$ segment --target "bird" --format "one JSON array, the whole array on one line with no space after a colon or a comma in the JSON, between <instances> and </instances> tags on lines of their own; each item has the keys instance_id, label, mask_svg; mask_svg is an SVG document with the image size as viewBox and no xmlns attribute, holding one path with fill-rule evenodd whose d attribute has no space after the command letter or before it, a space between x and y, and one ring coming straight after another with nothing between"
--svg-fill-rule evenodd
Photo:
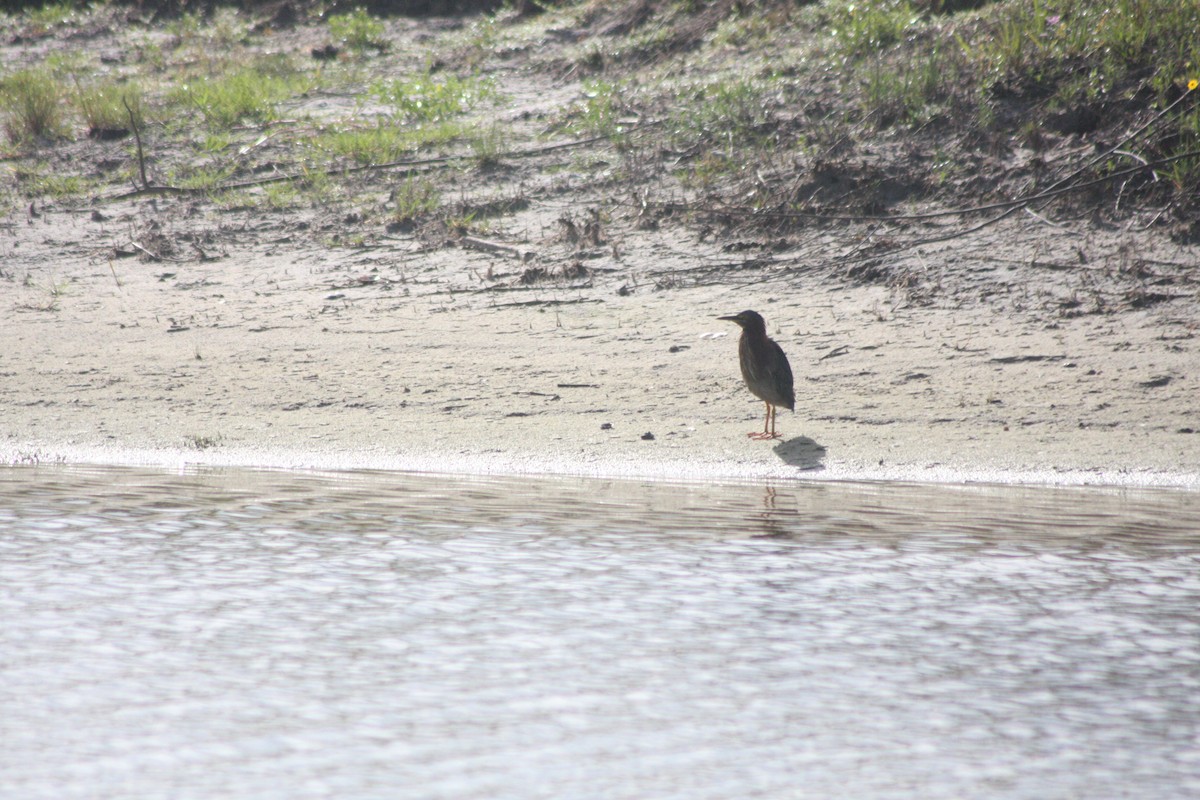
<instances>
[{"instance_id":1,"label":"bird","mask_svg":"<svg viewBox=\"0 0 1200 800\"><path fill-rule=\"evenodd\" d=\"M776 408L781 406L794 411L795 402L792 371L786 355L780 346L767 335L765 321L761 315L750 309L734 315L718 317L718 319L735 322L743 329L739 342L739 358L742 375L748 388L755 396L764 401L766 408L763 431L747 434L750 438L762 440L781 438L775 429Z\"/></svg>"}]
</instances>

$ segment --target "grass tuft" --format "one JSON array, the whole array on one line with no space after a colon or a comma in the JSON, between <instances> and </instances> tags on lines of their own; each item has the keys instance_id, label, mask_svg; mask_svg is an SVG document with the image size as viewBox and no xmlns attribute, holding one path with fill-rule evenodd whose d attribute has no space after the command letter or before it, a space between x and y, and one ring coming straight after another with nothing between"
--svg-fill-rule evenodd
<instances>
[{"instance_id":1,"label":"grass tuft","mask_svg":"<svg viewBox=\"0 0 1200 800\"><path fill-rule=\"evenodd\" d=\"M226 130L244 122L264 124L277 118L276 106L281 102L303 92L312 83L310 79L294 71L287 59L267 58L224 75L198 76L178 87L170 96L175 102L197 109L207 124L219 130Z\"/></svg>"},{"instance_id":2,"label":"grass tuft","mask_svg":"<svg viewBox=\"0 0 1200 800\"><path fill-rule=\"evenodd\" d=\"M320 134L313 143L316 151L350 159L361 165L374 165L395 162L412 155L425 148L448 143L462 137L464 129L460 124L450 121L406 127L383 121L372 127L363 128L331 129Z\"/></svg>"},{"instance_id":3,"label":"grass tuft","mask_svg":"<svg viewBox=\"0 0 1200 800\"><path fill-rule=\"evenodd\" d=\"M421 217L437 210L441 202L440 192L432 181L425 177L410 175L394 187L391 198L394 205L392 219L394 223L403 225L414 223Z\"/></svg>"},{"instance_id":4,"label":"grass tuft","mask_svg":"<svg viewBox=\"0 0 1200 800\"><path fill-rule=\"evenodd\" d=\"M331 15L327 22L331 37L361 55L371 48L383 52L388 49L388 42L383 38L384 27L381 21L362 8L356 8L353 12Z\"/></svg>"},{"instance_id":5,"label":"grass tuft","mask_svg":"<svg viewBox=\"0 0 1200 800\"><path fill-rule=\"evenodd\" d=\"M18 143L35 139L50 140L62 138L66 135L67 128L63 112L62 101L66 93L63 84L48 70L41 67L16 72L0 81L0 109L3 113L3 126L11 142Z\"/></svg>"},{"instance_id":6,"label":"grass tuft","mask_svg":"<svg viewBox=\"0 0 1200 800\"><path fill-rule=\"evenodd\" d=\"M372 88L373 94L382 102L392 107L397 116L407 121L429 122L447 119L470 110L483 100L495 97L495 89L490 81L483 79L465 79L452 76L438 78L425 74L415 78L405 79L391 79L378 82Z\"/></svg>"},{"instance_id":7,"label":"grass tuft","mask_svg":"<svg viewBox=\"0 0 1200 800\"><path fill-rule=\"evenodd\" d=\"M131 124L139 129L145 128L145 107L142 89L136 82L122 85L113 82L90 85L84 85L77 82L73 98L74 104L88 126L89 135L98 139L129 132Z\"/></svg>"},{"instance_id":8,"label":"grass tuft","mask_svg":"<svg viewBox=\"0 0 1200 800\"><path fill-rule=\"evenodd\" d=\"M862 98L865 111L881 129L895 124L918 125L929 121L942 109L942 105L950 96L959 78L959 66L953 58L944 56L937 50L919 59L912 69L895 70L882 60L867 66Z\"/></svg>"},{"instance_id":9,"label":"grass tuft","mask_svg":"<svg viewBox=\"0 0 1200 800\"><path fill-rule=\"evenodd\" d=\"M468 137L468 142L477 165L481 168L496 167L500 162L500 156L508 147L508 141L504 129L499 125L494 123L489 126L478 129Z\"/></svg>"},{"instance_id":10,"label":"grass tuft","mask_svg":"<svg viewBox=\"0 0 1200 800\"><path fill-rule=\"evenodd\" d=\"M898 42L902 41L908 31L920 23L921 15L914 6L905 0L882 0L878 2L864 2L860 0L849 1L829 5L830 29L839 49L845 54L858 57L874 55Z\"/></svg>"}]
</instances>

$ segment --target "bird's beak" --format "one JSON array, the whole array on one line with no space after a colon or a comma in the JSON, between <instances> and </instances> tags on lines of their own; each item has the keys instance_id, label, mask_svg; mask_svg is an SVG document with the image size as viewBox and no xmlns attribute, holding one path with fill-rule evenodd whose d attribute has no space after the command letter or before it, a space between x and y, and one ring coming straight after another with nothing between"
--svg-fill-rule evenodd
<instances>
[{"instance_id":1,"label":"bird's beak","mask_svg":"<svg viewBox=\"0 0 1200 800\"><path fill-rule=\"evenodd\" d=\"M719 320L733 321L737 322L740 318L737 316L721 316L716 318Z\"/></svg>"}]
</instances>

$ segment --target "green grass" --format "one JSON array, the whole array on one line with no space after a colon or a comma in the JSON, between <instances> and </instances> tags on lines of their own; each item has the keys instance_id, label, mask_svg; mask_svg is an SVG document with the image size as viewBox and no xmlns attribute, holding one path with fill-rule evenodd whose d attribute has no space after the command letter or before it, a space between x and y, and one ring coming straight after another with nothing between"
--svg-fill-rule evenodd
<instances>
[{"instance_id":1,"label":"green grass","mask_svg":"<svg viewBox=\"0 0 1200 800\"><path fill-rule=\"evenodd\" d=\"M34 164L18 167L13 173L21 193L26 197L63 199L79 196L93 189L93 182L81 176L66 174L60 168L48 163L40 162Z\"/></svg>"},{"instance_id":2,"label":"green grass","mask_svg":"<svg viewBox=\"0 0 1200 800\"><path fill-rule=\"evenodd\" d=\"M303 164L300 171L303 177L295 183L296 188L315 203L330 204L336 192L336 188L333 180L329 174L323 170L311 168Z\"/></svg>"},{"instance_id":3,"label":"green grass","mask_svg":"<svg viewBox=\"0 0 1200 800\"><path fill-rule=\"evenodd\" d=\"M494 98L496 94L493 84L488 80L472 78L461 78L451 75L437 77L426 73L413 78L390 79L377 82L372 88L372 93L382 102L392 107L396 115L403 120L425 122L443 120L462 114L486 99Z\"/></svg>"},{"instance_id":4,"label":"green grass","mask_svg":"<svg viewBox=\"0 0 1200 800\"><path fill-rule=\"evenodd\" d=\"M220 63L234 54L241 47L249 43L251 39L250 29L253 21L245 17L235 8L228 6L219 6L209 14L193 11L188 11L173 19L167 21L164 29L175 37L174 48L178 55L188 56L186 60L197 60L212 63Z\"/></svg>"},{"instance_id":5,"label":"green grass","mask_svg":"<svg viewBox=\"0 0 1200 800\"><path fill-rule=\"evenodd\" d=\"M201 140L198 143L198 149L202 152L213 157L218 157L225 151L232 146L235 140L232 134L227 131L206 132Z\"/></svg>"},{"instance_id":6,"label":"green grass","mask_svg":"<svg viewBox=\"0 0 1200 800\"><path fill-rule=\"evenodd\" d=\"M393 209L392 218L395 223L410 223L422 216L437 210L441 202L440 193L435 184L427 178L419 176L409 176L395 186L392 193Z\"/></svg>"},{"instance_id":7,"label":"green grass","mask_svg":"<svg viewBox=\"0 0 1200 800\"><path fill-rule=\"evenodd\" d=\"M494 15L483 15L468 25L462 35L458 37L459 41L456 51L456 59L466 67L475 70L493 54L501 42L501 32Z\"/></svg>"},{"instance_id":8,"label":"green grass","mask_svg":"<svg viewBox=\"0 0 1200 800\"><path fill-rule=\"evenodd\" d=\"M714 82L703 86L686 102L681 104L683 111L673 116L684 129L698 135L717 133L717 139L725 138L721 145L727 145L731 139L743 144L752 144L760 137L763 126L771 119L772 98L778 94L778 89L765 80L742 78Z\"/></svg>"},{"instance_id":9,"label":"green grass","mask_svg":"<svg viewBox=\"0 0 1200 800\"><path fill-rule=\"evenodd\" d=\"M444 122L412 126L402 126L387 122L381 122L373 127L340 129L334 128L324 131L316 137L312 144L318 154L326 154L346 158L363 165L385 164L410 157L423 149L446 144L463 136L463 127L457 122Z\"/></svg>"},{"instance_id":10,"label":"green grass","mask_svg":"<svg viewBox=\"0 0 1200 800\"><path fill-rule=\"evenodd\" d=\"M233 167L229 165L212 165L203 167L186 167L178 169L170 178L169 184L183 189L210 192L215 192L227 181L233 173Z\"/></svg>"},{"instance_id":11,"label":"green grass","mask_svg":"<svg viewBox=\"0 0 1200 800\"><path fill-rule=\"evenodd\" d=\"M52 2L32 7L26 10L23 17L26 35L35 37L49 34L54 29L67 23L81 14L80 4L69 0L62 0L62 2Z\"/></svg>"},{"instance_id":12,"label":"green grass","mask_svg":"<svg viewBox=\"0 0 1200 800\"><path fill-rule=\"evenodd\" d=\"M27 190L38 195L59 198L67 198L76 197L86 193L92 186L91 182L80 176L54 173L45 175L39 179L27 185Z\"/></svg>"},{"instance_id":13,"label":"green grass","mask_svg":"<svg viewBox=\"0 0 1200 800\"><path fill-rule=\"evenodd\" d=\"M1014 96L1035 102L1043 116L1079 108L1105 109L1125 103L1143 104L1146 90L1154 97L1153 106L1163 110L1183 92L1189 80L1200 77L1200 3L1172 2L1165 0L1115 0L1109 3L1091 3L1080 0L1011 0L983 14L975 36L958 40L971 72L976 76L982 121L991 128L1000 122L997 98ZM1198 122L1195 95L1157 123L1134 147L1146 159L1172 158L1198 149ZM1165 164L1164 173L1181 194L1200 187L1200 166L1194 158Z\"/></svg>"},{"instance_id":14,"label":"green grass","mask_svg":"<svg viewBox=\"0 0 1200 800\"><path fill-rule=\"evenodd\" d=\"M870 56L903 40L907 32L920 24L921 15L908 0L849 0L849 2L826 3L829 30L839 50L845 54L857 57Z\"/></svg>"},{"instance_id":15,"label":"green grass","mask_svg":"<svg viewBox=\"0 0 1200 800\"><path fill-rule=\"evenodd\" d=\"M299 205L301 200L301 192L295 187L289 183L278 183L266 186L264 192L267 205L272 209L279 210L290 208Z\"/></svg>"},{"instance_id":16,"label":"green grass","mask_svg":"<svg viewBox=\"0 0 1200 800\"><path fill-rule=\"evenodd\" d=\"M305 91L312 86L313 79L295 70L287 59L269 58L234 70L226 74L198 75L181 84L168 95L176 103L193 109L200 113L207 125L219 131L226 130L242 123L263 124L278 118L277 105Z\"/></svg>"},{"instance_id":17,"label":"green grass","mask_svg":"<svg viewBox=\"0 0 1200 800\"><path fill-rule=\"evenodd\" d=\"M737 77L711 80L698 86L683 87L671 100L654 104L668 109L663 128L673 150L695 154L682 169L675 170L673 174L687 187L704 192L718 191L725 180L744 174L770 157L769 153L779 144L775 110L783 104L784 84L769 76L762 78ZM623 150L624 176L638 183L645 183L645 168L654 161L630 147Z\"/></svg>"},{"instance_id":18,"label":"green grass","mask_svg":"<svg viewBox=\"0 0 1200 800\"><path fill-rule=\"evenodd\" d=\"M564 127L567 132L579 135L597 135L611 138L618 134L618 124L619 112L622 105L621 97L623 89L617 82L599 79L590 79L583 82L583 100L573 109L569 111Z\"/></svg>"},{"instance_id":19,"label":"green grass","mask_svg":"<svg viewBox=\"0 0 1200 800\"><path fill-rule=\"evenodd\" d=\"M1181 156L1186 154L1200 152L1200 110L1193 101L1191 109L1181 114L1173 132L1177 138L1168 146L1163 149L1163 156ZM1191 156L1173 161L1163 166L1162 173L1176 191L1182 194L1190 192L1194 193L1200 185L1200 156ZM1193 98L1200 93L1192 89Z\"/></svg>"},{"instance_id":20,"label":"green grass","mask_svg":"<svg viewBox=\"0 0 1200 800\"><path fill-rule=\"evenodd\" d=\"M508 140L504 128L493 121L491 125L477 129L467 137L467 141L477 165L482 168L493 166L499 163L500 156L508 147Z\"/></svg>"},{"instance_id":21,"label":"green grass","mask_svg":"<svg viewBox=\"0 0 1200 800\"><path fill-rule=\"evenodd\" d=\"M60 101L66 94L65 85L46 68L33 68L16 72L0 80L0 113L4 129L10 140L14 142L23 142L35 139L58 139L66 136L67 126Z\"/></svg>"},{"instance_id":22,"label":"green grass","mask_svg":"<svg viewBox=\"0 0 1200 800\"><path fill-rule=\"evenodd\" d=\"M1142 70L1150 71L1149 83L1164 95L1171 85L1192 78L1200 65L1200 3L1159 0L1116 0L1106 3L1092 3L1081 0L1010 0L984 17L988 24L978 31L979 35L960 43L985 83L1024 88L1050 88L1082 72L1095 93L1110 92Z\"/></svg>"},{"instance_id":23,"label":"green grass","mask_svg":"<svg viewBox=\"0 0 1200 800\"><path fill-rule=\"evenodd\" d=\"M716 187L723 178L736 173L738 164L722 154L709 152L689 165L686 170L681 170L677 174L683 186L704 191L708 191Z\"/></svg>"},{"instance_id":24,"label":"green grass","mask_svg":"<svg viewBox=\"0 0 1200 800\"><path fill-rule=\"evenodd\" d=\"M925 123L942 111L960 76L959 66L953 58L945 57L937 50L917 60L912 69L896 70L881 60L865 66L862 93L864 110L880 128L895 124L915 125Z\"/></svg>"},{"instance_id":25,"label":"green grass","mask_svg":"<svg viewBox=\"0 0 1200 800\"><path fill-rule=\"evenodd\" d=\"M387 49L388 43L383 39L384 27L381 21L362 8L357 8L353 12L331 15L327 23L332 39L361 54L371 49L382 51Z\"/></svg>"},{"instance_id":26,"label":"green grass","mask_svg":"<svg viewBox=\"0 0 1200 800\"><path fill-rule=\"evenodd\" d=\"M145 128L145 107L143 91L138 83L120 84L114 81L106 81L101 83L91 84L76 83L73 99L75 106L91 131L107 131L129 129L132 122L139 130Z\"/></svg>"},{"instance_id":27,"label":"green grass","mask_svg":"<svg viewBox=\"0 0 1200 800\"><path fill-rule=\"evenodd\" d=\"M789 8L785 6L781 9L768 9L765 13L734 15L722 21L713 34L713 43L722 47L749 48L770 43L776 33L778 26L786 24Z\"/></svg>"}]
</instances>

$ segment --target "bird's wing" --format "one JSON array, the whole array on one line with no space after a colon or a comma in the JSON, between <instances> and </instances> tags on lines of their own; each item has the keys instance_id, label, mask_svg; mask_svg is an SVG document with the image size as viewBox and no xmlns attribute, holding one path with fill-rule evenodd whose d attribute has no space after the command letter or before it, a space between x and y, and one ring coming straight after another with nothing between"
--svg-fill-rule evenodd
<instances>
[{"instance_id":1,"label":"bird's wing","mask_svg":"<svg viewBox=\"0 0 1200 800\"><path fill-rule=\"evenodd\" d=\"M770 359L769 371L772 385L782 390L784 395L790 403L794 404L794 382L793 375L788 359L780 346L771 339L770 344L773 351L774 358Z\"/></svg>"}]
</instances>

